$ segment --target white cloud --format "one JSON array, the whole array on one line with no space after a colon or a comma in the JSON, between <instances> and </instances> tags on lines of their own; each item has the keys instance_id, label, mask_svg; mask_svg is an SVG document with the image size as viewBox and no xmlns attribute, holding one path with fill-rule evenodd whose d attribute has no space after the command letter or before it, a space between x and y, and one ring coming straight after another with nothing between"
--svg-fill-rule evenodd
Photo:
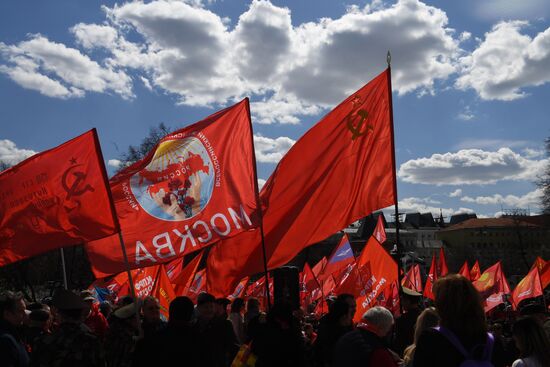
<instances>
[{"instance_id":1,"label":"white cloud","mask_svg":"<svg viewBox=\"0 0 550 367\"><path fill-rule=\"evenodd\" d=\"M120 160L116 159L111 159L109 160L108 161L108 165L115 168L119 168L121 167L122 163Z\"/></svg>"},{"instance_id":2,"label":"white cloud","mask_svg":"<svg viewBox=\"0 0 550 367\"><path fill-rule=\"evenodd\" d=\"M75 97L82 97L86 91L105 93L111 91L116 93L127 99L133 97L131 78L123 72L103 67L76 49L67 47L63 44L52 42L40 35L32 35L29 40L10 46L0 42L0 53L8 63L0 65L0 71L25 88L36 90L48 96L64 98Z\"/></svg>"},{"instance_id":3,"label":"white cloud","mask_svg":"<svg viewBox=\"0 0 550 367\"><path fill-rule=\"evenodd\" d=\"M489 149L496 150L500 148L515 148L524 147L530 143L529 141L523 140L492 139L476 138L470 138L462 141L455 147L458 149Z\"/></svg>"},{"instance_id":4,"label":"white cloud","mask_svg":"<svg viewBox=\"0 0 550 367\"><path fill-rule=\"evenodd\" d=\"M452 185L493 184L502 180L522 180L535 181L538 175L550 161L548 159L540 160L534 160L526 158L508 148L502 148L494 152L475 149L469 149L461 150L455 153L434 154L430 157L410 160L401 165L398 172L399 178L406 182L423 184Z\"/></svg>"},{"instance_id":5,"label":"white cloud","mask_svg":"<svg viewBox=\"0 0 550 367\"><path fill-rule=\"evenodd\" d=\"M275 139L265 137L258 135L254 135L254 142L256 157L256 161L264 163L278 163L281 159L292 146L296 142L288 137L279 137Z\"/></svg>"},{"instance_id":6,"label":"white cloud","mask_svg":"<svg viewBox=\"0 0 550 367\"><path fill-rule=\"evenodd\" d=\"M449 197L460 197L462 194L462 189L456 189L456 190L450 193L449 192Z\"/></svg>"},{"instance_id":7,"label":"white cloud","mask_svg":"<svg viewBox=\"0 0 550 367\"><path fill-rule=\"evenodd\" d=\"M479 196L474 198L467 196L462 197L461 199L463 202L474 203L480 205L505 205L516 208L538 207L540 206L542 194L543 194L541 189L537 189L522 196L510 195L504 196L500 194L495 194L491 196Z\"/></svg>"},{"instance_id":8,"label":"white cloud","mask_svg":"<svg viewBox=\"0 0 550 367\"><path fill-rule=\"evenodd\" d=\"M33 150L23 149L17 148L16 143L6 139L2 139L4 140L0 140L0 161L9 165L14 165L37 153Z\"/></svg>"},{"instance_id":9,"label":"white cloud","mask_svg":"<svg viewBox=\"0 0 550 367\"><path fill-rule=\"evenodd\" d=\"M291 10L264 0L253 0L247 10L238 17L233 28L230 21L205 8L204 2L159 0L148 2L130 2L103 8L107 19L101 24L77 24L70 29L82 51L34 35L30 41L11 46L0 44L7 65L0 65L0 70L21 85L51 96L60 98L81 97L88 91L117 93L126 98L132 98L132 82L126 73L131 71L148 86L157 90L176 95L180 104L207 106L226 105L249 94L255 102L255 117L261 123L298 123L300 116L314 115L342 100L386 67L385 55L388 49L392 51L393 87L399 93L433 93L436 80L444 80L456 71L460 41L468 38L466 33L459 35L449 27L446 12L416 0L400 0L392 6L378 0L364 7L350 6L345 14L337 18L325 18L302 24L293 24ZM85 53L108 56L96 63Z\"/></svg>"},{"instance_id":10,"label":"white cloud","mask_svg":"<svg viewBox=\"0 0 550 367\"><path fill-rule=\"evenodd\" d=\"M425 198L410 197L399 200L399 211L403 213L412 213L416 212L425 213L432 213L434 218L439 217L440 213L442 213L444 217L450 218L450 216L460 213L473 213L474 210L467 208L462 207L457 209L447 207L437 206L431 205L426 202ZM390 216L394 214L394 207L392 206L383 210L386 216Z\"/></svg>"},{"instance_id":11,"label":"white cloud","mask_svg":"<svg viewBox=\"0 0 550 367\"><path fill-rule=\"evenodd\" d=\"M470 106L466 105L462 111L461 111L457 117L459 119L465 121L470 121L474 119L475 117L475 116Z\"/></svg>"},{"instance_id":12,"label":"white cloud","mask_svg":"<svg viewBox=\"0 0 550 367\"><path fill-rule=\"evenodd\" d=\"M522 151L525 156L525 157L530 159L533 158L537 158L541 157L545 155L545 151L542 149L538 149L526 148L522 150Z\"/></svg>"},{"instance_id":13,"label":"white cloud","mask_svg":"<svg viewBox=\"0 0 550 367\"><path fill-rule=\"evenodd\" d=\"M266 180L264 179L258 178L258 186L259 190L261 190L265 184L266 182Z\"/></svg>"},{"instance_id":14,"label":"white cloud","mask_svg":"<svg viewBox=\"0 0 550 367\"><path fill-rule=\"evenodd\" d=\"M482 99L491 100L501 100L508 101L524 97L526 94L523 89L530 86L540 86L550 81L550 27L533 38L520 32L529 23L522 21L509 21L499 23L493 27L491 31L485 34L485 39L472 54L461 58L461 75L456 82L456 86L460 89L474 89Z\"/></svg>"}]
</instances>

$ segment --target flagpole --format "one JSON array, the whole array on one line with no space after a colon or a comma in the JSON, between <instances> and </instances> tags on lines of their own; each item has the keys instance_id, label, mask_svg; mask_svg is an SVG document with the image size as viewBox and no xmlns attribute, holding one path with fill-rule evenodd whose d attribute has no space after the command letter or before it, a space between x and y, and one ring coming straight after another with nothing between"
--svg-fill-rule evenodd
<instances>
[{"instance_id":1,"label":"flagpole","mask_svg":"<svg viewBox=\"0 0 550 367\"><path fill-rule=\"evenodd\" d=\"M248 97L246 99L246 106L250 125L251 137L252 150L253 162L252 162L254 177L254 185L257 210L259 217L259 225L261 237L262 251L263 262L264 270L267 307L268 312L271 308L271 302L269 288L269 279L267 259L265 244L263 222L263 218L262 207L259 194L258 179L256 163L255 149L254 146L252 120L251 122L250 103Z\"/></svg>"},{"instance_id":2,"label":"flagpole","mask_svg":"<svg viewBox=\"0 0 550 367\"><path fill-rule=\"evenodd\" d=\"M60 253L62 266L63 278L64 289L67 290L68 290L68 285L66 271L66 267L64 253L64 249L62 248L60 248Z\"/></svg>"},{"instance_id":3,"label":"flagpole","mask_svg":"<svg viewBox=\"0 0 550 367\"><path fill-rule=\"evenodd\" d=\"M395 146L394 121L393 114L392 88L391 77L391 54L389 50L387 53L388 77L389 104L390 118L391 142L392 160L393 168L392 172L393 176L393 188L395 200L395 211L396 245L396 252L398 272L398 282L399 290L401 290L401 283L402 279L401 268L402 270L401 261L401 251L399 227L399 218L398 199L397 184L396 169ZM401 314L403 314L402 304L401 299L399 301ZM398 292L400 298L401 298L401 291Z\"/></svg>"},{"instance_id":4,"label":"flagpole","mask_svg":"<svg viewBox=\"0 0 550 367\"><path fill-rule=\"evenodd\" d=\"M100 167L105 184L108 189L107 191L113 220L118 233L118 236L122 251L127 274L128 276L130 292L134 302L135 317L137 322L139 335L140 337L142 335L142 331L139 312L138 301L135 291L135 286L132 275L122 235L122 232L111 191L106 170L104 163L104 159L98 137L97 130L93 128L94 141L96 146L96 150L101 161Z\"/></svg>"}]
</instances>

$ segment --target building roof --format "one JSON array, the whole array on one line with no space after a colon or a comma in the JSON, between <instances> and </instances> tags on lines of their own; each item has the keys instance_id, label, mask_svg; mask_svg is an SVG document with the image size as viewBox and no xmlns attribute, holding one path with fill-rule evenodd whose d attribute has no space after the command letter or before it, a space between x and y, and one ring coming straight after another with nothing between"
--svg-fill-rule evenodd
<instances>
[{"instance_id":1,"label":"building roof","mask_svg":"<svg viewBox=\"0 0 550 367\"><path fill-rule=\"evenodd\" d=\"M532 217L525 217L513 218L509 217L491 218L475 218L469 219L441 230L441 232L445 232L457 230L467 229L490 228L515 227L518 223L518 219L520 227L542 227L544 218L539 219L536 217L543 217L541 216L534 216Z\"/></svg>"}]
</instances>

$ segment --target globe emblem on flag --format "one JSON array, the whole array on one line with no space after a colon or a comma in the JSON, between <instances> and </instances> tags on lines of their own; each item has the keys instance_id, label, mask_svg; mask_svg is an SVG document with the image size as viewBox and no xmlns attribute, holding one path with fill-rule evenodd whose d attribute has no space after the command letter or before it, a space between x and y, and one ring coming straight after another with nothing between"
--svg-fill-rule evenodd
<instances>
[{"instance_id":1,"label":"globe emblem on flag","mask_svg":"<svg viewBox=\"0 0 550 367\"><path fill-rule=\"evenodd\" d=\"M211 198L215 181L214 167L207 150L201 141L193 136L180 139L167 140L160 143L156 150L152 159L146 167L133 175L130 180L130 189L141 207L149 214L159 219L170 221L182 221L193 217L200 213L206 206Z\"/></svg>"}]
</instances>

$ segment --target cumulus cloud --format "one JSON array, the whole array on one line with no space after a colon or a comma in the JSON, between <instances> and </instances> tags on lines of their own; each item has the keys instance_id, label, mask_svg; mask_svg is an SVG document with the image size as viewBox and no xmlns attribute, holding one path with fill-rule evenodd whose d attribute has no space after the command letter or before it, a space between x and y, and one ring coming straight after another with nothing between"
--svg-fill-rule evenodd
<instances>
[{"instance_id":1,"label":"cumulus cloud","mask_svg":"<svg viewBox=\"0 0 550 367\"><path fill-rule=\"evenodd\" d=\"M120 160L116 159L112 159L108 160L107 164L112 167L116 168L120 168L122 164L122 162Z\"/></svg>"},{"instance_id":2,"label":"cumulus cloud","mask_svg":"<svg viewBox=\"0 0 550 367\"><path fill-rule=\"evenodd\" d=\"M456 189L456 190L450 193L449 192L449 197L460 197L462 194L462 189Z\"/></svg>"},{"instance_id":3,"label":"cumulus cloud","mask_svg":"<svg viewBox=\"0 0 550 367\"><path fill-rule=\"evenodd\" d=\"M499 23L493 27L491 31L485 34L485 40L469 55L461 58L461 75L456 82L456 86L460 89L474 89L484 100L500 100L507 101L517 99L526 96L525 88L531 86L540 86L550 81L550 27L533 37L521 32L529 23L522 21L509 21Z\"/></svg>"},{"instance_id":4,"label":"cumulus cloud","mask_svg":"<svg viewBox=\"0 0 550 367\"><path fill-rule=\"evenodd\" d=\"M410 160L401 165L398 172L399 177L406 182L422 184L451 185L493 184L502 180L522 180L535 181L538 175L550 161L548 159L536 160L526 158L508 148L502 148L495 151L485 151L478 149L469 149L461 150L455 153L434 154L430 157Z\"/></svg>"},{"instance_id":5,"label":"cumulus cloud","mask_svg":"<svg viewBox=\"0 0 550 367\"><path fill-rule=\"evenodd\" d=\"M103 93L108 92L114 92L127 99L133 97L131 78L123 72L103 67L76 49L68 47L60 43L53 42L41 35L32 35L29 40L21 42L16 45L7 45L0 42L0 54L7 62L0 65L0 72L8 75L11 79L25 88L36 90L48 96L61 98L82 97L86 91Z\"/></svg>"},{"instance_id":6,"label":"cumulus cloud","mask_svg":"<svg viewBox=\"0 0 550 367\"><path fill-rule=\"evenodd\" d=\"M31 156L37 153L32 150L18 148L15 143L9 140L5 139L0 139L0 162L4 163L10 166L14 165Z\"/></svg>"},{"instance_id":7,"label":"cumulus cloud","mask_svg":"<svg viewBox=\"0 0 550 367\"><path fill-rule=\"evenodd\" d=\"M281 159L292 146L296 142L288 137L279 137L274 139L258 135L254 135L254 140L256 159L258 162L265 163L278 163Z\"/></svg>"},{"instance_id":8,"label":"cumulus cloud","mask_svg":"<svg viewBox=\"0 0 550 367\"><path fill-rule=\"evenodd\" d=\"M541 203L543 193L541 189L537 189L522 196L510 195L504 196L500 194L495 194L491 196L478 196L474 198L467 196L462 197L461 199L463 202L474 203L480 205L506 205L512 207L518 208L535 207L539 207Z\"/></svg>"},{"instance_id":9,"label":"cumulus cloud","mask_svg":"<svg viewBox=\"0 0 550 367\"><path fill-rule=\"evenodd\" d=\"M249 94L255 102L255 118L261 123L297 123L301 116L314 115L342 100L386 67L385 55L388 49L392 51L393 87L399 93L433 93L436 80L444 80L456 71L461 41L468 39L467 34L457 34L449 27L446 12L417 0L400 0L392 6L378 0L364 7L352 6L340 17L322 19L301 24L293 24L291 10L264 0L253 0L248 9L235 20L234 24L205 7L202 1L180 1L159 0L148 2L131 2L102 7L107 19L101 24L76 24L70 29L81 51L38 36L16 45L0 45L5 64L0 64L0 70L22 86L58 98L81 97L86 92L114 92L126 98L132 98L132 82L126 73L132 72L146 87L175 95L181 104L203 106L226 105ZM47 56L30 47L30 43L40 43L49 50ZM103 58L100 62L93 61L89 55Z\"/></svg>"},{"instance_id":10,"label":"cumulus cloud","mask_svg":"<svg viewBox=\"0 0 550 367\"><path fill-rule=\"evenodd\" d=\"M258 178L258 188L261 190L265 184L266 182L266 180L264 179Z\"/></svg>"},{"instance_id":11,"label":"cumulus cloud","mask_svg":"<svg viewBox=\"0 0 550 367\"><path fill-rule=\"evenodd\" d=\"M445 207L433 205L426 201L426 198L410 197L399 200L399 211L405 213L413 213L417 212L424 213L431 213L434 217L439 217L440 213L442 213L444 217L448 218L454 214L465 213L472 213L475 211L473 209L461 207L456 209L455 208ZM383 210L386 216L390 216L394 214L394 206L386 208Z\"/></svg>"}]
</instances>

